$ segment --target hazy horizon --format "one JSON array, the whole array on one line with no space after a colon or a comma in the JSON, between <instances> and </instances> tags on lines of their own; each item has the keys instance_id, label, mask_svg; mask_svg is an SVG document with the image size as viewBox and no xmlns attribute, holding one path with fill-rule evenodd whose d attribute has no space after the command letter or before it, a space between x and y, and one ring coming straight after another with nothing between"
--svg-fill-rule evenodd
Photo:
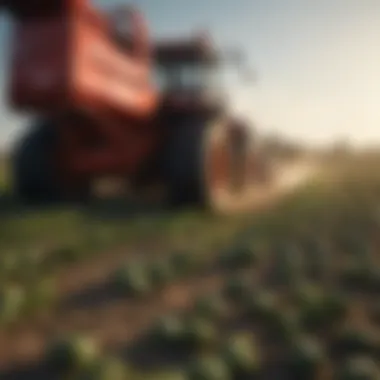
<instances>
[{"instance_id":1,"label":"hazy horizon","mask_svg":"<svg viewBox=\"0 0 380 380\"><path fill-rule=\"evenodd\" d=\"M380 0L321 0L307 3L303 0L222 0L194 1L165 0L165 6L155 0L136 1L148 19L153 35L163 35L184 34L198 28L207 27L221 46L239 45L247 54L259 77L258 85L243 87L236 79L228 82L234 110L252 119L260 130L266 133L277 130L285 136L315 144L327 142L340 137L346 137L360 144L380 142ZM9 20L0 16L0 102L0 141L2 145L11 143L23 127L24 120L3 107L3 99L7 73L7 44L9 32ZM95 3L106 6L124 2L112 0L99 0Z\"/></svg>"}]
</instances>

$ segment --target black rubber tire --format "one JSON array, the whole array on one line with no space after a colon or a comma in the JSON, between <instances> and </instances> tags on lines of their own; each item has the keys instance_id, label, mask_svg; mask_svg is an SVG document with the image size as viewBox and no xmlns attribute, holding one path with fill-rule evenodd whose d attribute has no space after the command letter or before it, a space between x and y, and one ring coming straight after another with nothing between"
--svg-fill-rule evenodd
<instances>
[{"instance_id":1,"label":"black rubber tire","mask_svg":"<svg viewBox=\"0 0 380 380\"><path fill-rule=\"evenodd\" d=\"M173 126L173 131L162 153L162 165L161 170L163 174L164 181L168 189L168 204L175 207L198 205L199 206L206 206L206 195L204 191L203 174L202 148L207 128L207 121L203 120L187 120L178 125Z\"/></svg>"},{"instance_id":2,"label":"black rubber tire","mask_svg":"<svg viewBox=\"0 0 380 380\"><path fill-rule=\"evenodd\" d=\"M225 162L221 164L225 171L225 175L223 188L229 199L230 204L237 204L246 193L252 182L247 165L252 154L251 147L252 141L248 140L244 146L247 154L237 154L241 148L228 136L233 120L225 117L217 117L215 118L201 118L187 119L172 126L172 134L162 154L164 158L163 163L164 180L169 190L168 203L176 208L186 206L194 206L218 212L224 207L220 203L220 197L212 178L215 173L215 169L212 165L213 149L221 143L225 142ZM245 138L252 139L248 133ZM235 164L238 170L233 170ZM232 173L226 174L232 169Z\"/></svg>"},{"instance_id":3,"label":"black rubber tire","mask_svg":"<svg viewBox=\"0 0 380 380\"><path fill-rule=\"evenodd\" d=\"M57 202L62 200L60 188L56 179L56 170L54 166L53 156L57 144L57 136L55 128L47 122L36 122L26 133L16 145L13 152L11 166L12 164L13 189L15 196L21 201L34 204Z\"/></svg>"}]
</instances>

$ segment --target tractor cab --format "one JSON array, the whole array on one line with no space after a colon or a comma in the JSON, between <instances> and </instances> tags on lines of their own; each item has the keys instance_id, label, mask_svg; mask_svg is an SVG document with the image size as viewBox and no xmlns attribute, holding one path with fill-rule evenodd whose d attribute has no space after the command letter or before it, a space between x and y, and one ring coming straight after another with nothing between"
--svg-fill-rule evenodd
<instances>
[{"instance_id":1,"label":"tractor cab","mask_svg":"<svg viewBox=\"0 0 380 380\"><path fill-rule=\"evenodd\" d=\"M162 94L163 102L166 106L183 109L219 109L224 107L224 98L222 91L219 54L207 38L203 36L193 38L168 41L157 43L155 47L154 57L156 74L156 79L159 90Z\"/></svg>"}]
</instances>

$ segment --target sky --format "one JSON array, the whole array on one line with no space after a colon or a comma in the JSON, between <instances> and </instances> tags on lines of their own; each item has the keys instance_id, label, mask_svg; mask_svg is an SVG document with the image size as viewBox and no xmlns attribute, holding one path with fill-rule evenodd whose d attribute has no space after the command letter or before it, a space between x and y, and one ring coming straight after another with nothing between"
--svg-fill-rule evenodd
<instances>
[{"instance_id":1,"label":"sky","mask_svg":"<svg viewBox=\"0 0 380 380\"><path fill-rule=\"evenodd\" d=\"M158 0L135 0L130 2L137 4L147 17L153 36L185 35L199 28L208 28L220 48L237 46L246 53L250 65L257 72L258 81L255 85L242 82L237 75L228 79L226 84L230 99L232 112L243 115L252 121L258 130L264 133L279 132L288 137L311 144L323 144L338 138L348 137L352 142L359 144L380 143L380 0ZM27 123L27 118L21 118L4 106L5 85L7 77L7 66L10 19L0 16L0 144L11 144ZM120 4L124 0L94 0L95 4L105 8Z\"/></svg>"}]
</instances>

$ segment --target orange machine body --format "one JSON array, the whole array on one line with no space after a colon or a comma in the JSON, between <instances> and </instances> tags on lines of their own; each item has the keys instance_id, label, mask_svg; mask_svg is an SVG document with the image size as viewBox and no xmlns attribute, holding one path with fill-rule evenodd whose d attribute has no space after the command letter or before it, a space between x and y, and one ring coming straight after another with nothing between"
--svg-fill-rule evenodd
<instances>
[{"instance_id":1,"label":"orange machine body","mask_svg":"<svg viewBox=\"0 0 380 380\"><path fill-rule=\"evenodd\" d=\"M0 9L8 10L14 21L9 88L9 103L14 110L31 112L47 120L42 129L53 133L53 140L36 147L36 151L44 153L48 144L49 152L41 159L33 160L34 165L49 161L55 164L45 170L54 176L37 175L30 180L28 163L37 155L21 145L16 151L15 170L18 174L20 194L39 194L42 187L50 189L52 181L58 185L59 193L75 195L86 191L91 180L106 176L124 177L134 184L148 184L156 179L164 178L175 198L182 192L183 184L189 182L186 177L192 178L191 186L202 181L203 168L198 168L198 145L202 143L209 120L224 112L224 103L204 92L204 85L208 78L199 73L214 69L220 58L205 34L187 39L171 40L152 43L144 18L134 8L124 7L109 14L93 8L87 0L0 0ZM156 69L164 68L168 86L158 89L153 78ZM194 70L196 80L189 84L183 77L184 69ZM181 170L172 163L184 156ZM26 177L27 185L22 182Z\"/></svg>"},{"instance_id":2,"label":"orange machine body","mask_svg":"<svg viewBox=\"0 0 380 380\"><path fill-rule=\"evenodd\" d=\"M91 177L106 174L132 175L139 170L153 150L157 147L160 136L157 121L153 122L160 100L152 79L152 53L147 26L138 12L129 8L116 16L126 18L122 22L129 28L128 41L118 41L113 19L95 9L85 0L48 1L28 0L27 5L24 1L13 0L4 3L14 16L14 30L12 47L9 100L13 109L33 112L53 120L58 134L57 162L61 179L66 178L66 183L75 183L76 179L87 180Z\"/></svg>"},{"instance_id":3,"label":"orange machine body","mask_svg":"<svg viewBox=\"0 0 380 380\"><path fill-rule=\"evenodd\" d=\"M34 13L23 15L16 19L13 43L11 82L11 104L17 108L45 111L48 106L55 111L79 106L83 109L112 110L122 115L141 117L150 115L157 105L157 97L151 81L151 61L148 31L143 19L135 10L126 15L125 23L130 24L134 47L127 52L115 43L112 20L93 8L85 0L67 1L55 1L56 7L46 11L34 9Z\"/></svg>"}]
</instances>

